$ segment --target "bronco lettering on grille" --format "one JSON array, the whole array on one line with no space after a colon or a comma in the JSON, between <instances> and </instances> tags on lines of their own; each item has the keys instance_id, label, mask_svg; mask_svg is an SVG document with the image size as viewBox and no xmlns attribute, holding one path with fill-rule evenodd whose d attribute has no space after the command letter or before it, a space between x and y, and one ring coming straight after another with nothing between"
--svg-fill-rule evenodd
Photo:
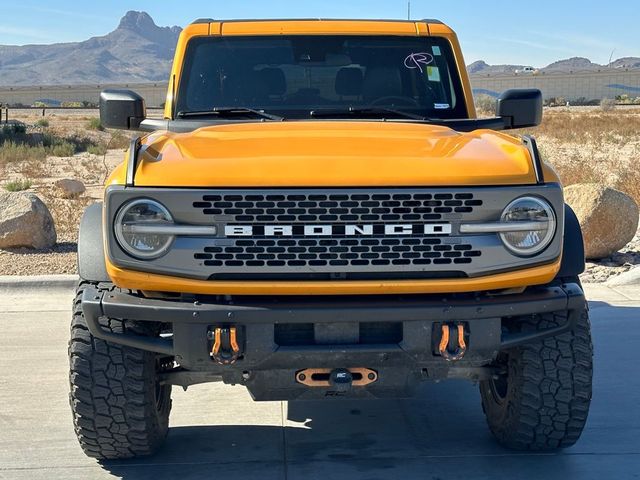
<instances>
[{"instance_id":1,"label":"bronco lettering on grille","mask_svg":"<svg viewBox=\"0 0 640 480\"><path fill-rule=\"evenodd\" d=\"M369 224L365 225L238 225L226 225L224 231L226 237L250 237L254 236L275 237L306 236L319 237L342 236L399 236L422 235L448 235L452 233L452 228L450 224L423 224L419 225L407 224Z\"/></svg>"}]
</instances>

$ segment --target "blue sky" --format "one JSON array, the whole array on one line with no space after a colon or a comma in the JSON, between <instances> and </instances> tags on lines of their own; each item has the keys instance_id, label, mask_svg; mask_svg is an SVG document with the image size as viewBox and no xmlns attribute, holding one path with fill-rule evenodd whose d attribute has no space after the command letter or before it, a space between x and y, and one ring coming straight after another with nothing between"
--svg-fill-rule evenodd
<instances>
[{"instance_id":1,"label":"blue sky","mask_svg":"<svg viewBox=\"0 0 640 480\"><path fill-rule=\"evenodd\" d=\"M638 7L635 0L582 1L570 0L540 0L528 3L504 0L412 0L412 18L439 18L453 27L460 36L467 63L481 58L492 64L501 63L527 64L540 67L558 59L583 55L598 63L607 64L613 50L615 58L626 56L640 56L640 29L638 25ZM180 2L170 2L163 0L104 0L100 1L44 0L22 0L18 2L3 2L0 24L0 44L52 43L83 40L93 36L103 35L114 29L122 15L128 10L148 11L159 25L184 25L199 17L230 18L279 18L302 17L355 18L407 18L407 0L233 0L223 1L188 0Z\"/></svg>"}]
</instances>

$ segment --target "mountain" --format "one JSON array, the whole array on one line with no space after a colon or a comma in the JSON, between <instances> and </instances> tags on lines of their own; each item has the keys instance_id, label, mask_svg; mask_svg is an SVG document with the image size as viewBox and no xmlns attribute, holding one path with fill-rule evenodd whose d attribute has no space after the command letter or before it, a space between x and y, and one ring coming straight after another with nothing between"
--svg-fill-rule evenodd
<instances>
[{"instance_id":1,"label":"mountain","mask_svg":"<svg viewBox=\"0 0 640 480\"><path fill-rule=\"evenodd\" d=\"M82 42L53 44L49 45L0 46L0 86L67 85L82 84L129 83L163 82L167 81L178 37L181 31L179 27L159 27L146 12L129 11L121 20L117 28L107 35L95 37ZM608 66L599 65L585 58L576 57L555 62L539 70L545 72L593 70L610 68L631 69L640 69L640 57L627 57L616 60ZM522 69L525 65L490 65L480 59L467 67L470 74L510 74Z\"/></svg>"},{"instance_id":2,"label":"mountain","mask_svg":"<svg viewBox=\"0 0 640 480\"><path fill-rule=\"evenodd\" d=\"M610 67L615 68L619 68L640 69L640 58L636 57L625 57L615 61L611 63Z\"/></svg>"},{"instance_id":3,"label":"mountain","mask_svg":"<svg viewBox=\"0 0 640 480\"><path fill-rule=\"evenodd\" d=\"M144 12L129 11L121 20L116 30L104 36L97 37L81 42L46 45L0 46L0 85L7 86L33 85L124 83L167 81L178 37L181 31L179 27L158 27L150 16Z\"/></svg>"},{"instance_id":4,"label":"mountain","mask_svg":"<svg viewBox=\"0 0 640 480\"><path fill-rule=\"evenodd\" d=\"M469 73L472 74L476 73L481 74L491 74L512 73L525 67L522 65L490 65L485 62L480 60L473 63L468 66L467 67Z\"/></svg>"},{"instance_id":5,"label":"mountain","mask_svg":"<svg viewBox=\"0 0 640 480\"><path fill-rule=\"evenodd\" d=\"M636 57L627 57L616 60L609 65L602 65L595 63L584 57L572 57L574 58L565 59L554 62L547 66L539 69L540 72L567 72L604 70L609 68L622 69L640 69L640 58ZM512 65L490 65L483 61L479 60L467 66L467 69L470 74L500 74L504 73L511 74L517 70L521 70L524 66Z\"/></svg>"},{"instance_id":6,"label":"mountain","mask_svg":"<svg viewBox=\"0 0 640 480\"><path fill-rule=\"evenodd\" d=\"M589 70L593 70L601 68L605 68L603 66L593 63L589 59L581 57L574 57L567 59L557 61L541 69L543 71L568 71Z\"/></svg>"}]
</instances>

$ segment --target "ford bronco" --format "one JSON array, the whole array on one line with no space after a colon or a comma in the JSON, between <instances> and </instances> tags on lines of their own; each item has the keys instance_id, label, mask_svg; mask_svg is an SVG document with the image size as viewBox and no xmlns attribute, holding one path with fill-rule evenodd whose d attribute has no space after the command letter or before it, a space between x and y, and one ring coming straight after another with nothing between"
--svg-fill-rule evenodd
<instances>
[{"instance_id":1,"label":"ford bronco","mask_svg":"<svg viewBox=\"0 0 640 480\"><path fill-rule=\"evenodd\" d=\"M146 132L132 142L125 159L107 181L103 203L88 207L81 224L78 260L81 279L74 305L70 347L70 398L76 434L86 454L103 460L152 454L167 436L172 387L214 382L245 386L256 401L310 399L411 397L420 382L462 378L478 383L488 426L502 446L525 450L549 450L570 446L578 440L587 419L591 396L592 348L587 306L578 275L585 269L582 236L575 215L565 203L558 175L541 157L533 136L504 134L506 130L537 126L542 119L542 98L539 90L508 90L497 99L495 117L478 119L462 53L454 31L438 21L354 21L350 20L222 21L203 19L185 28L178 42L162 118L148 118L143 98L128 90L106 90L100 95L101 120L106 127Z\"/></svg>"}]
</instances>

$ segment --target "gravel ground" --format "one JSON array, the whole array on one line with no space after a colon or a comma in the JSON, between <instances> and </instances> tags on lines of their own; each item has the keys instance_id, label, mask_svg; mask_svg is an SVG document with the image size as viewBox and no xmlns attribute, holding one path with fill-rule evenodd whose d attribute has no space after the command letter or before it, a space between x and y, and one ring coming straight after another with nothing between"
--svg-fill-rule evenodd
<instances>
[{"instance_id":1,"label":"gravel ground","mask_svg":"<svg viewBox=\"0 0 640 480\"><path fill-rule=\"evenodd\" d=\"M621 274L626 272L635 266L640 264L640 228L634 239L624 248L619 252L608 258L595 262L587 262L587 269L581 277L582 283L603 283Z\"/></svg>"}]
</instances>

